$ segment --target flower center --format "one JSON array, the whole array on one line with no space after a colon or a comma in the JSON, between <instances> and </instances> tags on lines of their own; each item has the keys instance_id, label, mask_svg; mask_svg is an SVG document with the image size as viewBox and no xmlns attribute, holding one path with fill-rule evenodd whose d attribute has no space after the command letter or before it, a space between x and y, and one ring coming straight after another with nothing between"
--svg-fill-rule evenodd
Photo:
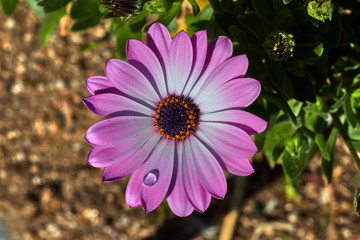
<instances>
[{"instance_id":1,"label":"flower center","mask_svg":"<svg viewBox=\"0 0 360 240\"><path fill-rule=\"evenodd\" d=\"M102 0L98 3L106 6L105 7L109 12L105 16L105 18L119 17L122 21L129 21L135 18L142 10L143 6L145 2L144 0Z\"/></svg>"},{"instance_id":2,"label":"flower center","mask_svg":"<svg viewBox=\"0 0 360 240\"><path fill-rule=\"evenodd\" d=\"M288 59L288 58L293 56L293 53L295 44L295 40L293 39L293 35L285 32L274 31L267 36L265 41L264 44L264 48L270 58L276 61L283 61Z\"/></svg>"},{"instance_id":3,"label":"flower center","mask_svg":"<svg viewBox=\"0 0 360 240\"><path fill-rule=\"evenodd\" d=\"M111 1L113 2L113 8L120 8L121 5L119 0L115 0Z\"/></svg>"},{"instance_id":4,"label":"flower center","mask_svg":"<svg viewBox=\"0 0 360 240\"><path fill-rule=\"evenodd\" d=\"M200 112L198 107L193 102L190 98L187 97L174 95L169 95L159 102L154 118L156 128L160 134L166 138L179 141L187 138L192 133L196 131L199 123L199 118Z\"/></svg>"}]
</instances>

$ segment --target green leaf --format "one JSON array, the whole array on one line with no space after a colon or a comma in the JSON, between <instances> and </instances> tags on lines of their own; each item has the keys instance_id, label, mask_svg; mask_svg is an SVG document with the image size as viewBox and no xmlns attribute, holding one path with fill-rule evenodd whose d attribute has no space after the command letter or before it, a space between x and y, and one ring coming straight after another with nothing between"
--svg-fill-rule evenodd
<instances>
[{"instance_id":1,"label":"green leaf","mask_svg":"<svg viewBox=\"0 0 360 240\"><path fill-rule=\"evenodd\" d=\"M287 4L293 1L294 0L283 0L283 3L286 4Z\"/></svg>"},{"instance_id":2,"label":"green leaf","mask_svg":"<svg viewBox=\"0 0 360 240\"><path fill-rule=\"evenodd\" d=\"M15 10L18 3L18 0L2 0L1 3L3 12L5 15L6 16L10 16L14 11Z\"/></svg>"},{"instance_id":3,"label":"green leaf","mask_svg":"<svg viewBox=\"0 0 360 240\"><path fill-rule=\"evenodd\" d=\"M88 28L96 26L99 22L100 24L100 18L97 18L93 17L95 18L82 19L76 20L73 24L71 28L71 31L79 31L84 30Z\"/></svg>"},{"instance_id":4,"label":"green leaf","mask_svg":"<svg viewBox=\"0 0 360 240\"><path fill-rule=\"evenodd\" d=\"M147 19L148 13L147 11L143 11L134 19L130 22L129 21L129 26L131 30L133 33L137 32L141 32L142 30L142 29L146 23Z\"/></svg>"},{"instance_id":5,"label":"green leaf","mask_svg":"<svg viewBox=\"0 0 360 240\"><path fill-rule=\"evenodd\" d=\"M354 112L353 109L351 102L351 97L347 98L343 106L344 112L347 120L350 125L355 128L357 124L358 121L357 120Z\"/></svg>"},{"instance_id":6,"label":"green leaf","mask_svg":"<svg viewBox=\"0 0 360 240\"><path fill-rule=\"evenodd\" d=\"M318 133L322 133L326 127L327 123L327 120L323 119L325 118L320 117L316 114L309 114L311 115L306 115L305 120L305 126L312 131Z\"/></svg>"},{"instance_id":7,"label":"green leaf","mask_svg":"<svg viewBox=\"0 0 360 240\"><path fill-rule=\"evenodd\" d=\"M239 15L236 17L237 21L238 24L241 29L242 30L246 32L247 38L251 43L256 44L261 44L262 51L264 51L262 46L265 36L266 38L265 34L266 30L263 24L263 20L254 12L250 12L244 15Z\"/></svg>"},{"instance_id":8,"label":"green leaf","mask_svg":"<svg viewBox=\"0 0 360 240\"><path fill-rule=\"evenodd\" d=\"M200 9L197 3L196 4L196 0L188 0L188 1L192 7L193 11L193 15L196 16L200 11Z\"/></svg>"},{"instance_id":9,"label":"green leaf","mask_svg":"<svg viewBox=\"0 0 360 240\"><path fill-rule=\"evenodd\" d=\"M324 49L323 47L323 43L321 43L313 50L316 55L320 57L323 53Z\"/></svg>"},{"instance_id":10,"label":"green leaf","mask_svg":"<svg viewBox=\"0 0 360 240\"><path fill-rule=\"evenodd\" d=\"M296 127L289 121L284 121L279 123L269 130L265 138L264 151L267 158L270 164L274 164L277 160L285 147L285 144L288 138L296 131Z\"/></svg>"},{"instance_id":11,"label":"green leaf","mask_svg":"<svg viewBox=\"0 0 360 240\"><path fill-rule=\"evenodd\" d=\"M50 38L58 24L62 16L63 17L66 13L66 9L64 8L54 12L48 13L45 17L41 23L38 35L39 45L43 48L45 47L50 39Z\"/></svg>"},{"instance_id":12,"label":"green leaf","mask_svg":"<svg viewBox=\"0 0 360 240\"><path fill-rule=\"evenodd\" d=\"M70 17L75 20L86 19L90 20L90 18L97 18L98 15L100 15L99 6L98 0L77 0L72 6L70 12Z\"/></svg>"},{"instance_id":13,"label":"green leaf","mask_svg":"<svg viewBox=\"0 0 360 240\"><path fill-rule=\"evenodd\" d=\"M229 31L234 38L239 44L239 46L241 50L245 50L249 49L249 43L247 39L247 35L246 32L238 28L234 25L231 25L229 29Z\"/></svg>"},{"instance_id":14,"label":"green leaf","mask_svg":"<svg viewBox=\"0 0 360 240\"><path fill-rule=\"evenodd\" d=\"M299 47L295 49L294 53L294 57L298 59L299 60L304 61L306 64L313 65L313 62L319 59L319 57L314 51L314 46L310 46L308 47Z\"/></svg>"},{"instance_id":15,"label":"green leaf","mask_svg":"<svg viewBox=\"0 0 360 240\"><path fill-rule=\"evenodd\" d=\"M298 77L305 77L305 73L303 68L304 67L298 64L300 63L298 63L292 59L289 60L284 62L283 65L284 69L290 73Z\"/></svg>"},{"instance_id":16,"label":"green leaf","mask_svg":"<svg viewBox=\"0 0 360 240\"><path fill-rule=\"evenodd\" d=\"M287 101L287 102L295 116L299 116L299 114L301 111L303 107L303 104L305 103L295 100L296 99L291 99Z\"/></svg>"},{"instance_id":17,"label":"green leaf","mask_svg":"<svg viewBox=\"0 0 360 240\"><path fill-rule=\"evenodd\" d=\"M274 94L262 92L262 95L265 99L273 104L286 113L290 118L295 125L297 122L296 116L294 114L288 104L283 98L276 94Z\"/></svg>"},{"instance_id":18,"label":"green leaf","mask_svg":"<svg viewBox=\"0 0 360 240\"><path fill-rule=\"evenodd\" d=\"M326 146L327 150L330 155L330 160L328 160L323 157L322 160L321 164L322 170L324 174L327 179L328 183L332 182L331 181L333 169L334 150L336 140L338 131L337 128L333 128L327 141Z\"/></svg>"},{"instance_id":19,"label":"green leaf","mask_svg":"<svg viewBox=\"0 0 360 240\"><path fill-rule=\"evenodd\" d=\"M189 36L193 35L196 32L207 28L212 17L214 12L213 7L212 9L211 5L207 5L198 15L194 16L191 14L187 14L185 17L186 24L188 25L187 32Z\"/></svg>"},{"instance_id":20,"label":"green leaf","mask_svg":"<svg viewBox=\"0 0 360 240\"><path fill-rule=\"evenodd\" d=\"M352 66L348 66L344 68L344 71L347 71L356 70L360 68L360 63L358 64L356 64Z\"/></svg>"},{"instance_id":21,"label":"green leaf","mask_svg":"<svg viewBox=\"0 0 360 240\"><path fill-rule=\"evenodd\" d=\"M292 98L293 94L293 87L291 82L287 76L283 68L281 63L273 61L271 61L271 81L279 91L283 93L286 97L291 98Z\"/></svg>"},{"instance_id":22,"label":"green leaf","mask_svg":"<svg viewBox=\"0 0 360 240\"><path fill-rule=\"evenodd\" d=\"M176 16L180 9L183 2L183 0L179 0L181 1L176 1L175 3L170 9L167 13L167 14L160 18L156 21L154 22L158 22L161 23L166 26L168 26L170 23ZM145 27L145 31L147 31L152 24L152 23Z\"/></svg>"},{"instance_id":23,"label":"green leaf","mask_svg":"<svg viewBox=\"0 0 360 240\"><path fill-rule=\"evenodd\" d=\"M309 17L304 7L302 6L300 6L296 8L293 11L294 16L295 16L297 24L298 23L303 23L307 21L308 21Z\"/></svg>"},{"instance_id":24,"label":"green leaf","mask_svg":"<svg viewBox=\"0 0 360 240\"><path fill-rule=\"evenodd\" d=\"M357 152L360 152L360 141L353 141L353 143L352 141L353 145Z\"/></svg>"},{"instance_id":25,"label":"green leaf","mask_svg":"<svg viewBox=\"0 0 360 240\"><path fill-rule=\"evenodd\" d=\"M360 124L357 124L355 128L350 126L348 128L348 134L351 139L358 141L360 140Z\"/></svg>"},{"instance_id":26,"label":"green leaf","mask_svg":"<svg viewBox=\"0 0 360 240\"><path fill-rule=\"evenodd\" d=\"M306 160L308 159L305 159L305 153L300 153L299 156L293 156L287 151L286 150L282 157L282 165L284 172L289 178L293 180L299 176L306 166L307 161Z\"/></svg>"},{"instance_id":27,"label":"green leaf","mask_svg":"<svg viewBox=\"0 0 360 240\"><path fill-rule=\"evenodd\" d=\"M45 17L45 13L43 8L39 6L38 5L36 0L26 0L28 4L31 9L38 17L43 18Z\"/></svg>"},{"instance_id":28,"label":"green leaf","mask_svg":"<svg viewBox=\"0 0 360 240\"><path fill-rule=\"evenodd\" d=\"M344 93L330 108L330 112L335 113L333 112L337 112L338 108L340 108L345 102L349 96L348 93Z\"/></svg>"},{"instance_id":29,"label":"green leaf","mask_svg":"<svg viewBox=\"0 0 360 240\"><path fill-rule=\"evenodd\" d=\"M326 119L329 117L329 114L321 111L315 108L310 105L308 105L303 108L304 110L304 111L318 115L318 116L323 118Z\"/></svg>"},{"instance_id":30,"label":"green leaf","mask_svg":"<svg viewBox=\"0 0 360 240\"><path fill-rule=\"evenodd\" d=\"M322 134L318 133L316 133L315 136L315 141L319 148L322 155L326 160L330 161L330 155L327 149L327 148L324 136Z\"/></svg>"},{"instance_id":31,"label":"green leaf","mask_svg":"<svg viewBox=\"0 0 360 240\"><path fill-rule=\"evenodd\" d=\"M141 33L140 31L136 32L135 33L131 31L130 24L132 22L122 22L117 26L116 33L116 47L117 51L122 58L126 58L126 46L128 39L135 39L140 40L141 38Z\"/></svg>"},{"instance_id":32,"label":"green leaf","mask_svg":"<svg viewBox=\"0 0 360 240\"><path fill-rule=\"evenodd\" d=\"M252 3L255 9L257 14L261 17L270 20L272 20L273 14L273 10L272 6L269 5L269 1L267 0L252 0Z\"/></svg>"},{"instance_id":33,"label":"green leaf","mask_svg":"<svg viewBox=\"0 0 360 240\"><path fill-rule=\"evenodd\" d=\"M360 98L360 88L359 88L355 90L354 90L351 95L352 95L353 98Z\"/></svg>"},{"instance_id":34,"label":"green leaf","mask_svg":"<svg viewBox=\"0 0 360 240\"><path fill-rule=\"evenodd\" d=\"M55 11L60 9L66 6L71 0L44 0L38 3L38 5L44 7L44 11L48 13L49 12Z\"/></svg>"},{"instance_id":35,"label":"green leaf","mask_svg":"<svg viewBox=\"0 0 360 240\"><path fill-rule=\"evenodd\" d=\"M273 19L274 19L274 21L275 25L281 29L288 29L292 27L296 24L296 20L294 15L290 9L286 8L281 8L283 9L278 10L275 12L276 14Z\"/></svg>"},{"instance_id":36,"label":"green leaf","mask_svg":"<svg viewBox=\"0 0 360 240\"><path fill-rule=\"evenodd\" d=\"M308 101L313 103L316 102L316 94L315 89L313 85L311 76L305 72L305 77L299 77L294 75L290 73L288 73L288 75L291 80L293 87L296 91L294 91L293 97L298 100L301 101Z\"/></svg>"},{"instance_id":37,"label":"green leaf","mask_svg":"<svg viewBox=\"0 0 360 240\"><path fill-rule=\"evenodd\" d=\"M219 1L220 0L209 0L210 3L215 12L220 13L222 13L223 12L222 7Z\"/></svg>"},{"instance_id":38,"label":"green leaf","mask_svg":"<svg viewBox=\"0 0 360 240\"><path fill-rule=\"evenodd\" d=\"M286 142L286 149L282 157L282 165L284 172L289 178L293 180L298 177L305 168L308 162L314 155L317 149L316 145L312 139L308 137L303 136L300 132Z\"/></svg>"}]
</instances>

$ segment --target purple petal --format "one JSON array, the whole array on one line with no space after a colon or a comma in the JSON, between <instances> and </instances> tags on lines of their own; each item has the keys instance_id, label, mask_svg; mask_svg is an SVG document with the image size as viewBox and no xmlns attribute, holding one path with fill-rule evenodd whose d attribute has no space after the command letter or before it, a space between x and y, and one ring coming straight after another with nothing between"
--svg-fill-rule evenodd
<instances>
[{"instance_id":1,"label":"purple petal","mask_svg":"<svg viewBox=\"0 0 360 240\"><path fill-rule=\"evenodd\" d=\"M132 116L145 115L150 116L154 114L154 110L152 110L126 97L117 94L106 93L100 94L88 97L83 99L85 106L92 112L102 117L111 118L109 117L124 116Z\"/></svg>"},{"instance_id":2,"label":"purple petal","mask_svg":"<svg viewBox=\"0 0 360 240\"><path fill-rule=\"evenodd\" d=\"M174 167L174 173L171 185L173 186L170 193L168 193L167 201L169 206L174 213L178 216L183 217L185 217L189 215L193 212L194 208L187 195L185 191L183 179L183 173L184 171L182 167L182 163L183 159L182 154L182 145L184 144L179 144L178 147L178 154L177 163Z\"/></svg>"},{"instance_id":3,"label":"purple petal","mask_svg":"<svg viewBox=\"0 0 360 240\"><path fill-rule=\"evenodd\" d=\"M212 95L215 90L226 82L232 79L237 78L242 78L245 74L247 70L248 66L248 60L246 55L239 55L226 60L221 64L216 67L207 78L205 82L194 98L197 102L201 102L207 97Z\"/></svg>"},{"instance_id":4,"label":"purple petal","mask_svg":"<svg viewBox=\"0 0 360 240\"><path fill-rule=\"evenodd\" d=\"M250 135L259 133L263 132L266 128L267 126L267 122L260 118L250 113L240 110L225 110L227 111L222 111L218 112L210 113L203 114L201 117L201 120L207 122L205 121L213 122L226 123L239 127L243 130Z\"/></svg>"},{"instance_id":5,"label":"purple petal","mask_svg":"<svg viewBox=\"0 0 360 240\"><path fill-rule=\"evenodd\" d=\"M144 162L160 140L160 135L154 135L143 145L133 154L130 157L124 158L120 161L110 166L104 168L102 175L102 180L105 182L109 182L116 181L122 178L127 176L136 170Z\"/></svg>"},{"instance_id":6,"label":"purple petal","mask_svg":"<svg viewBox=\"0 0 360 240\"><path fill-rule=\"evenodd\" d=\"M203 93L204 100L198 102L199 107L203 113L207 113L212 112L219 111L231 108L243 108L248 106L259 96L261 89L261 85L257 80L249 78L240 78L229 81L221 86L210 95Z\"/></svg>"},{"instance_id":7,"label":"purple petal","mask_svg":"<svg viewBox=\"0 0 360 240\"><path fill-rule=\"evenodd\" d=\"M175 153L175 145L173 141L162 140L166 144L163 150L155 156L154 154L155 159L149 167L144 171L143 180L144 178L141 193L141 198L142 206L145 212L149 212L155 209L162 201L166 195L168 191L172 177L174 161Z\"/></svg>"},{"instance_id":8,"label":"purple petal","mask_svg":"<svg viewBox=\"0 0 360 240\"><path fill-rule=\"evenodd\" d=\"M173 169L174 153L174 145L172 141L161 140L154 150L146 160L132 175L127 186L125 196L127 204L131 207L139 207L141 204L146 212L153 210L159 205L165 196L170 184Z\"/></svg>"},{"instance_id":9,"label":"purple petal","mask_svg":"<svg viewBox=\"0 0 360 240\"><path fill-rule=\"evenodd\" d=\"M169 32L165 26L159 23L153 23L149 29L147 36L146 43L147 41L147 46L154 52L158 59L162 67L166 79L170 79L170 70L167 65L168 65L169 61L169 52L170 44L172 40Z\"/></svg>"},{"instance_id":10,"label":"purple petal","mask_svg":"<svg viewBox=\"0 0 360 240\"><path fill-rule=\"evenodd\" d=\"M143 164L133 172L128 183L125 194L125 199L127 203L130 207L137 207L142 205L141 195L145 177L152 169L150 169L150 168L160 153L161 155L163 151L164 152L167 141L160 141L157 146L155 146L153 152L152 150L151 155L148 156ZM157 175L158 178L159 172L153 172L152 171L151 176L155 176ZM145 181L149 184L149 178Z\"/></svg>"},{"instance_id":11,"label":"purple petal","mask_svg":"<svg viewBox=\"0 0 360 240\"><path fill-rule=\"evenodd\" d=\"M140 170L141 168L144 164L138 168L131 176L127 185L125 195L125 200L128 205L132 208L135 208L141 206L141 201L140 197L142 185L142 179L139 173L141 173Z\"/></svg>"},{"instance_id":12,"label":"purple petal","mask_svg":"<svg viewBox=\"0 0 360 240\"><path fill-rule=\"evenodd\" d=\"M147 102L151 104L158 101L159 97L154 89L150 83L140 71L133 66L127 63L120 60L114 59L110 59L107 63L105 67L105 71L106 75L113 84L117 88L128 95Z\"/></svg>"},{"instance_id":13,"label":"purple petal","mask_svg":"<svg viewBox=\"0 0 360 240\"><path fill-rule=\"evenodd\" d=\"M94 76L87 79L86 84L87 89L90 94L93 95L101 93L119 93L119 90L115 88L115 86L104 76Z\"/></svg>"},{"instance_id":14,"label":"purple petal","mask_svg":"<svg viewBox=\"0 0 360 240\"><path fill-rule=\"evenodd\" d=\"M161 65L158 59L152 50L144 44L137 40L132 39L128 40L126 49L128 61L130 64L134 66L152 83L153 87L159 91L160 96L165 97L167 94L165 82L164 75Z\"/></svg>"},{"instance_id":15,"label":"purple petal","mask_svg":"<svg viewBox=\"0 0 360 240\"><path fill-rule=\"evenodd\" d=\"M219 151L219 146L216 146L211 143L207 142L203 140L200 140L205 147L211 152L223 169L233 174L241 176L247 176L253 173L255 171L254 170L248 158L237 158L227 153L220 150Z\"/></svg>"},{"instance_id":16,"label":"purple petal","mask_svg":"<svg viewBox=\"0 0 360 240\"><path fill-rule=\"evenodd\" d=\"M154 122L152 118L144 117L116 117L114 118L108 119L97 123L89 128L85 136L85 138L90 145L97 147L107 148L118 145L122 143L141 136L145 138L153 132L154 130L152 126Z\"/></svg>"},{"instance_id":17,"label":"purple petal","mask_svg":"<svg viewBox=\"0 0 360 240\"><path fill-rule=\"evenodd\" d=\"M235 175L242 176L246 176L250 175L255 172L254 171L254 170L249 160L250 159L245 158L241 159L240 158L236 158L232 156L218 151L219 154L222 160L223 161L219 161L219 162L223 169Z\"/></svg>"},{"instance_id":18,"label":"purple petal","mask_svg":"<svg viewBox=\"0 0 360 240\"><path fill-rule=\"evenodd\" d=\"M201 75L200 75L198 80L194 88L191 92L191 95L195 96L203 85L206 80L213 71L221 64L232 55L233 50L233 46L231 41L228 37L220 36L212 41L208 46L206 54L206 60L205 60Z\"/></svg>"},{"instance_id":19,"label":"purple petal","mask_svg":"<svg viewBox=\"0 0 360 240\"><path fill-rule=\"evenodd\" d=\"M172 74L170 79L168 79L168 87L170 93L174 93L180 94L184 87L189 76L192 64L193 56L193 51L190 39L184 31L180 31L174 38L171 43L169 52L170 56L169 61L169 66Z\"/></svg>"},{"instance_id":20,"label":"purple petal","mask_svg":"<svg viewBox=\"0 0 360 240\"><path fill-rule=\"evenodd\" d=\"M193 62L191 72L183 93L184 95L188 95L188 94L193 87L197 81L203 69L206 57L207 51L208 40L207 37L207 33L204 29L204 31L199 31L194 34L191 38L191 40L193 51Z\"/></svg>"},{"instance_id":21,"label":"purple petal","mask_svg":"<svg viewBox=\"0 0 360 240\"><path fill-rule=\"evenodd\" d=\"M201 128L197 131L197 135L205 142L215 149L238 158L248 158L252 156L257 152L257 148L255 144L248 134L239 128L228 124L209 122L201 122Z\"/></svg>"},{"instance_id":22,"label":"purple petal","mask_svg":"<svg viewBox=\"0 0 360 240\"><path fill-rule=\"evenodd\" d=\"M195 209L200 212L204 212L208 207L210 203L211 199L211 195L205 190L200 181L197 173L194 161L199 161L199 159L194 159L190 145L182 144L184 149L182 159L183 157L182 164L182 171L184 186L187 195Z\"/></svg>"},{"instance_id":23,"label":"purple petal","mask_svg":"<svg viewBox=\"0 0 360 240\"><path fill-rule=\"evenodd\" d=\"M213 197L223 199L225 196L227 189L227 185L225 177L221 167L218 162L208 149L196 138L191 138L191 145L194 165L198 176L200 181L202 185Z\"/></svg>"},{"instance_id":24,"label":"purple petal","mask_svg":"<svg viewBox=\"0 0 360 240\"><path fill-rule=\"evenodd\" d=\"M93 148L89 153L88 158L88 162L91 166L96 167L106 167L123 160L129 157L133 154L146 142L147 142L150 137L153 137L154 133L145 137L141 135L132 138L127 141L113 147L107 148Z\"/></svg>"}]
</instances>

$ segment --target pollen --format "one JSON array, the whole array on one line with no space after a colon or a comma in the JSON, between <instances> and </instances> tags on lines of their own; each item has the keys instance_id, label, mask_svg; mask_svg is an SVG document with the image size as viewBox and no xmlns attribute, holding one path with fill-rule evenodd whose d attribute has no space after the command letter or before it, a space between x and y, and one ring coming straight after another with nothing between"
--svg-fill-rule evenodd
<instances>
[{"instance_id":1,"label":"pollen","mask_svg":"<svg viewBox=\"0 0 360 240\"><path fill-rule=\"evenodd\" d=\"M158 103L157 108L154 115L154 124L157 130L164 138L178 141L182 141L196 132L198 128L199 123L200 113L199 109L195 103L190 98L182 96L171 94Z\"/></svg>"}]
</instances>

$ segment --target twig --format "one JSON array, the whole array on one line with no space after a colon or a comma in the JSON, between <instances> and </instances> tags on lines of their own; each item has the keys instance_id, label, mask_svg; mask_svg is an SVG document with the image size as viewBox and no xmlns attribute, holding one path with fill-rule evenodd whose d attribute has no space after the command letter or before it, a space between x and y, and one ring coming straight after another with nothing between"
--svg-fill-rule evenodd
<instances>
[{"instance_id":1,"label":"twig","mask_svg":"<svg viewBox=\"0 0 360 240\"><path fill-rule=\"evenodd\" d=\"M235 229L236 224L239 214L239 207L244 198L245 193L248 180L248 178L246 177L236 177L235 179L235 183L233 189L233 193L232 200L230 205L230 209L228 213L225 217L224 219L222 228L220 233L219 240L231 240L233 236Z\"/></svg>"},{"instance_id":2,"label":"twig","mask_svg":"<svg viewBox=\"0 0 360 240\"><path fill-rule=\"evenodd\" d=\"M268 230L274 230L285 231L291 233L296 231L295 227L291 224L283 222L271 222L269 223L263 223L258 225L255 230L251 238L251 240L256 240L260 239L261 235Z\"/></svg>"}]
</instances>

